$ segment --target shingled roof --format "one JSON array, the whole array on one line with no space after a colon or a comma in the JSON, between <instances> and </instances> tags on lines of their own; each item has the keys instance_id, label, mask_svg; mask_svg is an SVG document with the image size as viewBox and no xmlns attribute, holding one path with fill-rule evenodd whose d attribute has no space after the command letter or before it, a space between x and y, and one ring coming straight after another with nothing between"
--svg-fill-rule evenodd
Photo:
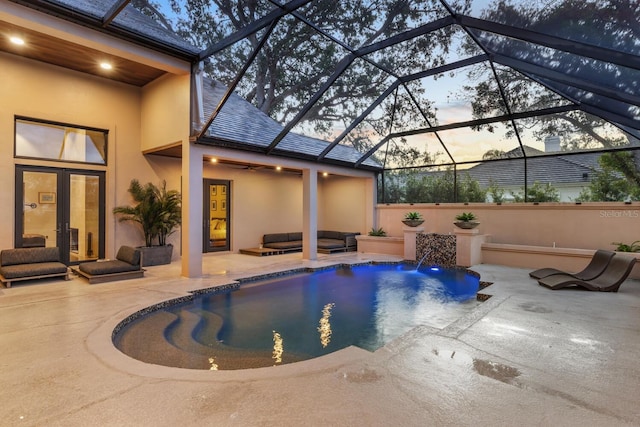
<instances>
[{"instance_id":1,"label":"shingled roof","mask_svg":"<svg viewBox=\"0 0 640 427\"><path fill-rule=\"evenodd\" d=\"M263 150L267 148L273 139L283 130L283 126L238 95L233 92L208 130L207 136L213 138ZM277 147L277 153L285 155L290 154L295 157L315 160L330 143L326 141L289 132ZM203 89L203 102L205 111L214 111L227 90L226 86L219 82L204 78ZM338 144L325 157L338 163L354 164L363 154L352 147ZM373 158L369 158L362 164L375 169L382 169L381 165Z\"/></svg>"},{"instance_id":2,"label":"shingled roof","mask_svg":"<svg viewBox=\"0 0 640 427\"><path fill-rule=\"evenodd\" d=\"M601 153L582 153L564 156L547 156L535 157L527 159L527 184L552 182L556 185L582 183L586 184L591 180L593 173L601 169L598 163ZM466 170L473 179L478 181L482 187L488 187L492 181L499 186L520 185L524 184L525 168L523 158L494 162L482 163Z\"/></svg>"}]
</instances>

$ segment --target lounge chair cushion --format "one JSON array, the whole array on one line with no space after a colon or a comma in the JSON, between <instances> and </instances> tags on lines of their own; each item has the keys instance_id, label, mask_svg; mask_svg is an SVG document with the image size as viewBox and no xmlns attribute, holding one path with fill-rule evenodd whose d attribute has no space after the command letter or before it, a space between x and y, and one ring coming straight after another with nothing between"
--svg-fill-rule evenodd
<instances>
[{"instance_id":1,"label":"lounge chair cushion","mask_svg":"<svg viewBox=\"0 0 640 427\"><path fill-rule=\"evenodd\" d=\"M79 270L90 275L100 275L136 271L141 270L140 259L140 252L134 248L129 246L121 246L116 256L116 260L100 261L79 264Z\"/></svg>"},{"instance_id":2,"label":"lounge chair cushion","mask_svg":"<svg viewBox=\"0 0 640 427\"><path fill-rule=\"evenodd\" d=\"M22 248L3 250L0 255L0 262L2 266L6 266L37 263L50 262L60 262L60 253L58 247L49 247L45 248L39 247L37 248Z\"/></svg>"},{"instance_id":3,"label":"lounge chair cushion","mask_svg":"<svg viewBox=\"0 0 640 427\"><path fill-rule=\"evenodd\" d=\"M141 252L130 246L121 246L118 251L116 258L118 260L123 261L135 266L140 266L140 253Z\"/></svg>"},{"instance_id":4,"label":"lounge chair cushion","mask_svg":"<svg viewBox=\"0 0 640 427\"><path fill-rule=\"evenodd\" d=\"M8 249L0 251L0 274L3 282L10 286L11 281L45 277L59 276L63 276L67 277L68 271L67 266L60 261L60 251L58 247L32 247L30 248L24 248Z\"/></svg>"},{"instance_id":5,"label":"lounge chair cushion","mask_svg":"<svg viewBox=\"0 0 640 427\"><path fill-rule=\"evenodd\" d=\"M63 274L67 272L67 266L59 262L56 261L52 262L39 262L35 263L19 264L0 267L0 274L6 279L10 279L25 278L35 276L42 276L56 274Z\"/></svg>"}]
</instances>

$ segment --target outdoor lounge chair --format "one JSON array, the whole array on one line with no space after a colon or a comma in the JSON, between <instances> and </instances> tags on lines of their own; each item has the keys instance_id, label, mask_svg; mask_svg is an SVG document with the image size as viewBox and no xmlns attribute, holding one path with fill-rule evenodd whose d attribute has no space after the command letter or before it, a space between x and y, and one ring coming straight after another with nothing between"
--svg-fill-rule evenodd
<instances>
[{"instance_id":1,"label":"outdoor lounge chair","mask_svg":"<svg viewBox=\"0 0 640 427\"><path fill-rule=\"evenodd\" d=\"M591 280L581 280L569 275L559 274L546 277L538 280L539 284L555 290L571 286L578 286L592 291L617 292L620 286L629 275L636 261L636 258L623 255L616 255L611 260L604 272L599 276Z\"/></svg>"},{"instance_id":2,"label":"outdoor lounge chair","mask_svg":"<svg viewBox=\"0 0 640 427\"><path fill-rule=\"evenodd\" d=\"M88 280L90 284L101 283L117 280L123 280L143 277L145 271L142 267L142 255L139 250L129 246L122 246L118 251L115 260L103 260L83 263L71 270L76 274L84 277Z\"/></svg>"},{"instance_id":3,"label":"outdoor lounge chair","mask_svg":"<svg viewBox=\"0 0 640 427\"><path fill-rule=\"evenodd\" d=\"M567 272L553 268L544 268L533 271L528 274L533 278L538 279L560 274L567 275L582 280L590 280L594 279L604 272L605 269L615 254L615 252L604 250L596 250L590 262L582 271L575 273Z\"/></svg>"}]
</instances>

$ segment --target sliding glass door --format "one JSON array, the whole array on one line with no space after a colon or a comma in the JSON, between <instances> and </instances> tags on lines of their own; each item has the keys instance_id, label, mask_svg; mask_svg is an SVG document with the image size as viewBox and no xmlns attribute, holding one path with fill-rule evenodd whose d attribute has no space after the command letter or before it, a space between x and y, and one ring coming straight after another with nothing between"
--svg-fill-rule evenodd
<instances>
[{"instance_id":1,"label":"sliding glass door","mask_svg":"<svg viewBox=\"0 0 640 427\"><path fill-rule=\"evenodd\" d=\"M66 169L16 166L15 247L32 247L36 246L59 247L62 255L62 261L68 265L104 257L104 204L105 176L104 172Z\"/></svg>"}]
</instances>

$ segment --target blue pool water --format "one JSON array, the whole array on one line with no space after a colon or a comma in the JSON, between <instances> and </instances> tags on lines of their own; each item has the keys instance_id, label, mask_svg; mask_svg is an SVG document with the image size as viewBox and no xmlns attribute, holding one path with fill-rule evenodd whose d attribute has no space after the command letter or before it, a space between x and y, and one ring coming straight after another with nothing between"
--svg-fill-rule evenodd
<instances>
[{"instance_id":1,"label":"blue pool water","mask_svg":"<svg viewBox=\"0 0 640 427\"><path fill-rule=\"evenodd\" d=\"M123 329L114 340L117 347L131 356L148 362L171 366L204 369L235 369L248 367L269 366L317 357L353 345L373 351L420 324L442 329L476 306L475 297L479 287L479 278L462 270L422 268L418 271L410 264L366 265L332 269L283 277L266 282L246 284L234 291L199 297L189 303L166 308L135 321Z\"/></svg>"}]
</instances>

